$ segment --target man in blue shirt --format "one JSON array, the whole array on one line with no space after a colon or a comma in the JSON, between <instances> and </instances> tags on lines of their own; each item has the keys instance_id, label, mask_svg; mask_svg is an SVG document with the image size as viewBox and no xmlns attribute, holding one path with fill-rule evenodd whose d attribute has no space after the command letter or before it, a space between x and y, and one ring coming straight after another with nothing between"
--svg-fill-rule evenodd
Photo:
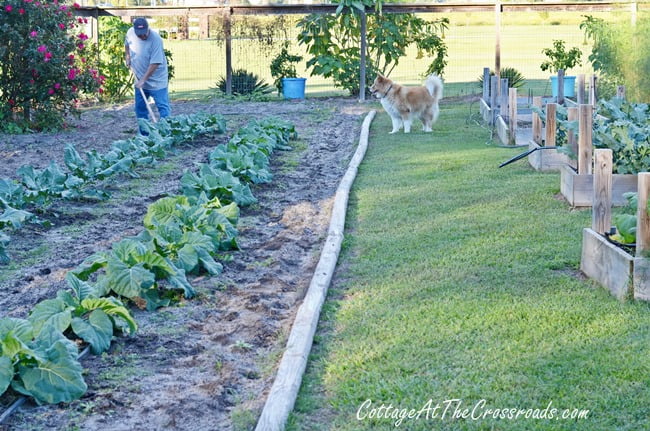
<instances>
[{"instance_id":1,"label":"man in blue shirt","mask_svg":"<svg viewBox=\"0 0 650 431\"><path fill-rule=\"evenodd\" d=\"M148 23L145 18L138 18L133 21L133 26L127 32L125 40L125 59L127 66L133 70L136 76L135 89L135 110L137 118L148 118L147 100L142 97L142 89L146 98L152 97L155 103L161 118L168 117L171 111L168 94L168 67L162 40L159 34L149 28Z\"/></svg>"}]
</instances>

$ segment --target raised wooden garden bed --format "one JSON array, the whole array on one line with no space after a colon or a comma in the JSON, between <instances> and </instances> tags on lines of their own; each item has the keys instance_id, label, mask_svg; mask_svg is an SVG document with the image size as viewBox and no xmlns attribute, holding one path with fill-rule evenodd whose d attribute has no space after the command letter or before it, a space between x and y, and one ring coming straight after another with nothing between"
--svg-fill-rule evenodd
<instances>
[{"instance_id":1,"label":"raised wooden garden bed","mask_svg":"<svg viewBox=\"0 0 650 431\"><path fill-rule=\"evenodd\" d=\"M561 183L560 188L562 194L572 207L588 207L592 206L593 190L593 174L578 174L572 167L564 166L560 169L561 175ZM612 205L617 206L623 206L627 204L627 200L623 196L624 193L637 191L637 175L631 174L613 174L612 183Z\"/></svg>"},{"instance_id":2,"label":"raised wooden garden bed","mask_svg":"<svg viewBox=\"0 0 650 431\"><path fill-rule=\"evenodd\" d=\"M565 166L573 166L575 163L566 155L552 148L556 146L556 134L557 126L556 119L557 103L547 103L546 108L546 114L547 120L545 129L542 126L542 121L537 112L533 111L532 116L532 138L529 142L529 150L535 150L528 155L529 164L536 170L541 171L556 171ZM542 97L533 97L533 106L542 108ZM574 140L573 136L569 136L569 141ZM543 140L541 136L546 136Z\"/></svg>"},{"instance_id":3,"label":"raised wooden garden bed","mask_svg":"<svg viewBox=\"0 0 650 431\"><path fill-rule=\"evenodd\" d=\"M508 79L500 79L495 76L490 76L490 72L489 68L484 68L483 73L483 90L482 97L480 101L480 112L483 119L487 124L493 125L500 142L506 145L515 145L516 141L517 123L517 92L516 88L508 88Z\"/></svg>"},{"instance_id":4,"label":"raised wooden garden bed","mask_svg":"<svg viewBox=\"0 0 650 431\"><path fill-rule=\"evenodd\" d=\"M556 147L557 125L557 106L559 105L567 107L568 121L578 121L579 106L585 103L585 75L578 75L576 97L576 101L562 97L558 97L557 103L552 102L546 103L546 127L542 126L542 120L534 109L532 115L532 138L529 144L529 150L535 150L528 155L529 164L537 171L559 171L566 167L576 168L577 162L567 155L551 148ZM569 132L567 139L567 144L576 154L579 148L573 133ZM592 76L590 82L589 105L594 105L595 97L593 90L595 86L595 77ZM543 105L542 97L533 97L533 106L542 109ZM547 149L537 150L542 147Z\"/></svg>"},{"instance_id":5,"label":"raised wooden garden bed","mask_svg":"<svg viewBox=\"0 0 650 431\"><path fill-rule=\"evenodd\" d=\"M619 299L627 299L650 300L650 260L644 256L650 249L650 218L647 211L648 192L650 191L650 173L645 172L638 175L637 241L634 255L610 241L606 235L611 229L611 211L613 190L612 165L612 151L607 149L598 149L596 153L596 173L592 176L594 185L592 194L593 210L592 227L583 229L582 254L580 268L585 275L601 284Z\"/></svg>"},{"instance_id":6,"label":"raised wooden garden bed","mask_svg":"<svg viewBox=\"0 0 650 431\"><path fill-rule=\"evenodd\" d=\"M577 207L587 207L592 206L592 202L594 190L594 179L592 173L592 165L593 147L592 143L593 109L592 105L584 104L578 108L579 134L577 150L578 158L578 165L577 172L573 167L565 165L560 168L561 178L561 192L570 205ZM612 174L612 189L611 204L615 206L623 206L627 204L624 193L637 191L637 175L631 174Z\"/></svg>"}]
</instances>

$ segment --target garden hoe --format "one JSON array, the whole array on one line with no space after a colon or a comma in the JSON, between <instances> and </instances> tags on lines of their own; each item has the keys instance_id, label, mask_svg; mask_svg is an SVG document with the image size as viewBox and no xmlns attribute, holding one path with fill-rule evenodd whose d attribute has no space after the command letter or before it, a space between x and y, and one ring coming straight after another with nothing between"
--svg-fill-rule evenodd
<instances>
[{"instance_id":1,"label":"garden hoe","mask_svg":"<svg viewBox=\"0 0 650 431\"><path fill-rule=\"evenodd\" d=\"M150 116L153 123L157 123L158 120L157 120L150 103L145 95L144 91L142 88L138 88L143 99L145 103ZM136 82L139 80L133 68L131 68L131 72L132 72L135 78Z\"/></svg>"}]
</instances>

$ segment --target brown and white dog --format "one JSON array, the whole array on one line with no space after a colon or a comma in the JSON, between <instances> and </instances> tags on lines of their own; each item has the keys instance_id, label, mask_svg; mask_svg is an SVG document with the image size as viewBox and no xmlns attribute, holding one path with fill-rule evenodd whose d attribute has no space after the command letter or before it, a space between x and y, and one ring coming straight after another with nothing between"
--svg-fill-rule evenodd
<instances>
[{"instance_id":1,"label":"brown and white dog","mask_svg":"<svg viewBox=\"0 0 650 431\"><path fill-rule=\"evenodd\" d=\"M422 120L424 132L431 132L433 123L437 120L439 112L439 101L442 97L443 89L442 79L433 74L427 77L423 86L415 87L407 87L400 85L381 75L377 76L370 90L373 95L379 99L383 107L392 119L392 133L397 133L403 126L405 134L410 132L413 120L417 115Z\"/></svg>"}]
</instances>

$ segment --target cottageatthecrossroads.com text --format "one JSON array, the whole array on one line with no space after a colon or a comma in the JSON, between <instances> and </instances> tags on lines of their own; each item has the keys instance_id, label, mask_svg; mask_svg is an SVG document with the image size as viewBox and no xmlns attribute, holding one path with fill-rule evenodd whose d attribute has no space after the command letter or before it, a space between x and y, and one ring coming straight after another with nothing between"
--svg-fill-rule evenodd
<instances>
[{"instance_id":1,"label":"cottageatthecrossroads.com text","mask_svg":"<svg viewBox=\"0 0 650 431\"><path fill-rule=\"evenodd\" d=\"M591 410L574 408L564 409L554 407L552 400L543 408L520 408L514 407L490 408L486 400L482 399L473 404L466 403L460 399L452 399L436 402L430 399L418 408L403 408L395 407L391 404L373 404L372 399L367 399L361 404L356 413L356 417L358 421L371 420L391 420L395 427L400 427L404 422L423 420L449 421L462 420L477 421L494 419L507 421L516 420L583 420L588 418Z\"/></svg>"}]
</instances>

